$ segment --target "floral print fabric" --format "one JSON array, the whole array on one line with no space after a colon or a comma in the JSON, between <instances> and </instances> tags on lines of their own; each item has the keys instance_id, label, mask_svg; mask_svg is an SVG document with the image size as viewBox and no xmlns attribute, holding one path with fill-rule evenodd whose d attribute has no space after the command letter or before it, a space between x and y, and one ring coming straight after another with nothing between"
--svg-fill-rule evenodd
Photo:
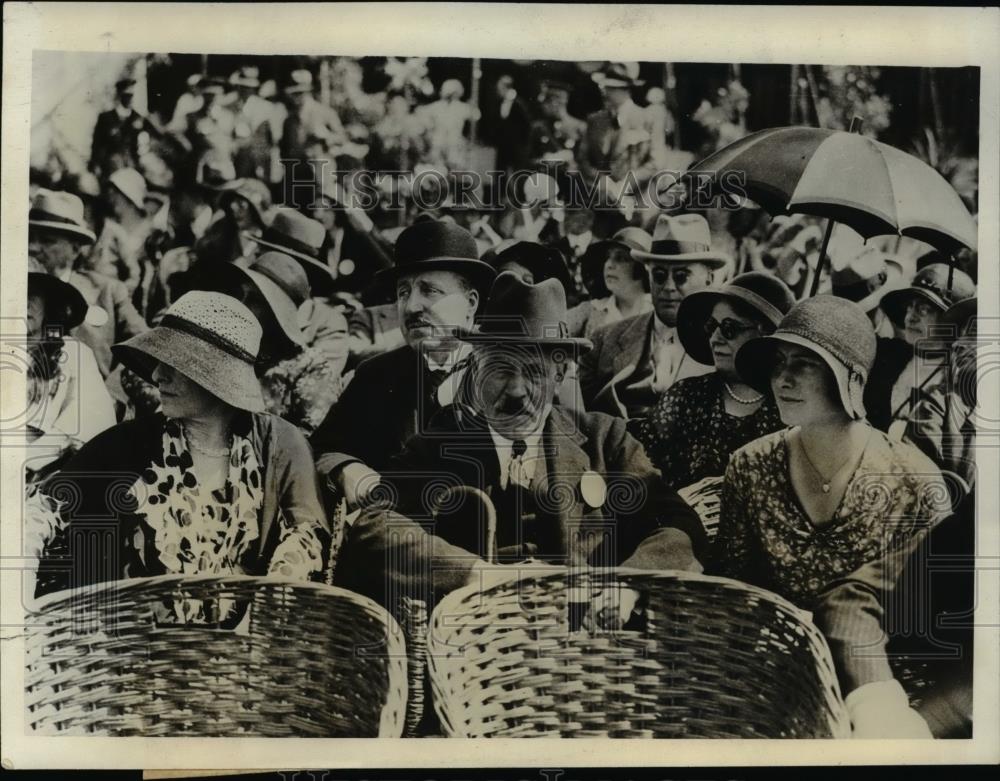
<instances>
[{"instance_id":1,"label":"floral print fabric","mask_svg":"<svg viewBox=\"0 0 1000 781\"><path fill-rule=\"evenodd\" d=\"M815 599L829 583L847 576L864 565L908 545L951 511L947 489L935 465L911 445L890 440L883 432L872 429L870 441L831 521L823 527L814 526L800 505L789 476L787 429L760 438L735 452L726 471L722 493L720 526L714 549L715 572L772 590L805 609L812 609Z\"/></svg>"},{"instance_id":2,"label":"floral print fabric","mask_svg":"<svg viewBox=\"0 0 1000 781\"><path fill-rule=\"evenodd\" d=\"M704 375L682 379L666 390L636 429L636 434L654 465L660 470L667 484L676 489L688 486L707 477L723 475L731 454L740 447L757 438L780 429L783 425L773 399L767 395L760 407L750 415L738 418L725 411L723 379L716 371Z\"/></svg>"},{"instance_id":3,"label":"floral print fabric","mask_svg":"<svg viewBox=\"0 0 1000 781\"><path fill-rule=\"evenodd\" d=\"M141 522L136 531L135 549L140 556L146 548L144 536L151 533L155 552L167 574L239 574L243 571L239 563L260 533L259 518L263 501L262 469L250 440L237 434L232 437L226 483L221 489L207 492L200 485L181 425L174 421L168 421L163 432L161 461L150 464L129 491L137 502ZM321 568L321 544L312 530L292 529L281 516L281 537L269 566L269 573L304 580ZM162 620L170 618L195 623L211 621L216 614L207 610L200 600L175 600ZM218 605L218 616L224 617L234 606Z\"/></svg>"}]
</instances>

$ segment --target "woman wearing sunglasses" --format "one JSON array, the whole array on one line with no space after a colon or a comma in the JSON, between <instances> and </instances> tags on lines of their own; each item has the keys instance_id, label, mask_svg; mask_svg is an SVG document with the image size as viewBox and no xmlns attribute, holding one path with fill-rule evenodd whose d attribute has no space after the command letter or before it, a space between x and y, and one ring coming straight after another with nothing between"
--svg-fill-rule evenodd
<instances>
[{"instance_id":1,"label":"woman wearing sunglasses","mask_svg":"<svg viewBox=\"0 0 1000 781\"><path fill-rule=\"evenodd\" d=\"M863 397L864 387L876 355L875 331L865 312L853 302L823 294L794 305L772 335L747 341L736 355L736 369L757 392L774 396L784 427L737 450L728 462L722 491L720 520L710 571L772 590L809 612L829 643L856 737L932 737L926 723L910 706L887 661L883 599L898 586L900 570L930 529L951 512L948 493L937 467L914 446L896 441L867 423ZM892 604L918 595L895 593Z\"/></svg>"},{"instance_id":2,"label":"woman wearing sunglasses","mask_svg":"<svg viewBox=\"0 0 1000 781\"><path fill-rule=\"evenodd\" d=\"M695 361L716 367L714 372L680 380L663 393L649 415L639 425L637 433L649 456L672 488L682 488L710 476L721 477L732 452L750 441L780 428L782 424L773 400L743 383L735 371L734 357L739 347L751 338L771 333L794 303L792 293L782 281L766 273L750 272L735 277L726 287L693 292L683 299L677 314L677 331L684 349Z\"/></svg>"}]
</instances>

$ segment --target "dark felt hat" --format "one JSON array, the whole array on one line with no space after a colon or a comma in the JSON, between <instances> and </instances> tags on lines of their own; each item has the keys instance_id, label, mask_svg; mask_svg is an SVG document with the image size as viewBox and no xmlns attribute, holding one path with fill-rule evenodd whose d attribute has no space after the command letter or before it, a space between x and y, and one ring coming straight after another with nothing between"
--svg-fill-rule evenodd
<instances>
[{"instance_id":1,"label":"dark felt hat","mask_svg":"<svg viewBox=\"0 0 1000 781\"><path fill-rule=\"evenodd\" d=\"M28 274L28 295L38 295L45 301L45 324L57 324L68 330L74 328L84 322L88 311L88 305L82 294L72 285L50 274L36 261L29 259Z\"/></svg>"},{"instance_id":2,"label":"dark felt hat","mask_svg":"<svg viewBox=\"0 0 1000 781\"><path fill-rule=\"evenodd\" d=\"M688 295L681 302L677 316L677 332L685 351L698 362L707 365L713 364L712 349L703 328L714 306L721 300L738 301L754 310L768 324L765 333L772 332L795 303L794 295L785 283L773 275L761 272L748 272L735 277L722 288L698 290Z\"/></svg>"},{"instance_id":3,"label":"dark felt hat","mask_svg":"<svg viewBox=\"0 0 1000 781\"><path fill-rule=\"evenodd\" d=\"M568 268L561 252L553 247L530 241L519 241L504 249L493 257L492 264L498 273L507 262L516 262L531 271L536 284L546 279L554 278L558 280L569 290L573 284Z\"/></svg>"},{"instance_id":4,"label":"dark felt hat","mask_svg":"<svg viewBox=\"0 0 1000 781\"><path fill-rule=\"evenodd\" d=\"M470 232L451 221L439 220L423 220L412 225L402 232L395 243L393 267L379 272L377 276L379 284L392 285L403 275L435 270L452 271L467 277L484 297L497 275L493 267L479 259L479 251L475 240Z\"/></svg>"},{"instance_id":5,"label":"dark felt hat","mask_svg":"<svg viewBox=\"0 0 1000 781\"><path fill-rule=\"evenodd\" d=\"M533 344L574 349L580 353L592 349L590 340L569 336L566 297L564 287L556 279L548 279L534 285L526 283L517 274L506 272L498 275L484 310L479 319L479 330L474 333L465 333L460 338L473 343L486 343Z\"/></svg>"},{"instance_id":6,"label":"dark felt hat","mask_svg":"<svg viewBox=\"0 0 1000 781\"><path fill-rule=\"evenodd\" d=\"M291 208L282 207L275 210L272 221L259 238L252 236L247 236L260 245L293 257L301 264L306 273L313 295L326 296L334 291L336 278L330 268L320 261L320 254L326 234L323 224L306 216Z\"/></svg>"}]
</instances>

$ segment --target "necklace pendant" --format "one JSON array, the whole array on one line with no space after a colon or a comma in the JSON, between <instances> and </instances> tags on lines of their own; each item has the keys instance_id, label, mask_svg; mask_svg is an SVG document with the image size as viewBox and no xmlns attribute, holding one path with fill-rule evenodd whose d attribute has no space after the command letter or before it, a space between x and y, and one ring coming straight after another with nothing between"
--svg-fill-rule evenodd
<instances>
[{"instance_id":1,"label":"necklace pendant","mask_svg":"<svg viewBox=\"0 0 1000 781\"><path fill-rule=\"evenodd\" d=\"M829 493L831 489L831 487L829 483L823 483L822 485L822 489L825 494Z\"/></svg>"}]
</instances>

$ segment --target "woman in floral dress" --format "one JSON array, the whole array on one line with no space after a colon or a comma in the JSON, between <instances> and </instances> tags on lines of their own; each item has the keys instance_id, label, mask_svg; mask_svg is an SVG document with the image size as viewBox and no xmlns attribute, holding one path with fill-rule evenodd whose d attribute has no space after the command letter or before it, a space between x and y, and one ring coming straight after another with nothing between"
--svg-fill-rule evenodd
<instances>
[{"instance_id":1,"label":"woman in floral dress","mask_svg":"<svg viewBox=\"0 0 1000 781\"><path fill-rule=\"evenodd\" d=\"M901 567L930 529L950 512L948 493L936 466L915 447L895 441L866 422L862 391L875 356L875 333L864 311L848 301L823 294L795 305L773 335L748 341L738 352L735 366L748 385L774 396L785 428L749 443L734 453L725 472L720 522L711 571L770 589L811 613L830 645L856 737L931 737L927 724L909 705L907 697L888 664L882 623L885 595L896 587Z\"/></svg>"},{"instance_id":2,"label":"woman in floral dress","mask_svg":"<svg viewBox=\"0 0 1000 781\"><path fill-rule=\"evenodd\" d=\"M751 338L771 333L794 303L791 291L777 277L757 272L738 275L723 289L698 291L684 298L678 313L678 335L688 354L702 364L714 364L715 372L680 380L663 393L648 417L641 420L636 434L670 488L679 489L710 477L722 477L732 452L752 440L781 428L782 423L773 399L746 385L735 372L734 358L739 348Z\"/></svg>"},{"instance_id":3,"label":"woman in floral dress","mask_svg":"<svg viewBox=\"0 0 1000 781\"><path fill-rule=\"evenodd\" d=\"M59 503L68 527L66 539L51 546L39 574L39 593L124 578L171 574L251 574L306 579L321 571L327 531L311 453L303 434L294 425L265 412L254 366L262 331L250 310L229 295L193 290L171 305L155 329L113 347L117 358L160 389L161 413L117 425L92 439L42 490ZM181 620L204 621L195 600L182 600L172 606ZM72 556L72 569L57 573L59 554ZM89 536L102 541L89 551L80 547L78 541Z\"/></svg>"}]
</instances>

